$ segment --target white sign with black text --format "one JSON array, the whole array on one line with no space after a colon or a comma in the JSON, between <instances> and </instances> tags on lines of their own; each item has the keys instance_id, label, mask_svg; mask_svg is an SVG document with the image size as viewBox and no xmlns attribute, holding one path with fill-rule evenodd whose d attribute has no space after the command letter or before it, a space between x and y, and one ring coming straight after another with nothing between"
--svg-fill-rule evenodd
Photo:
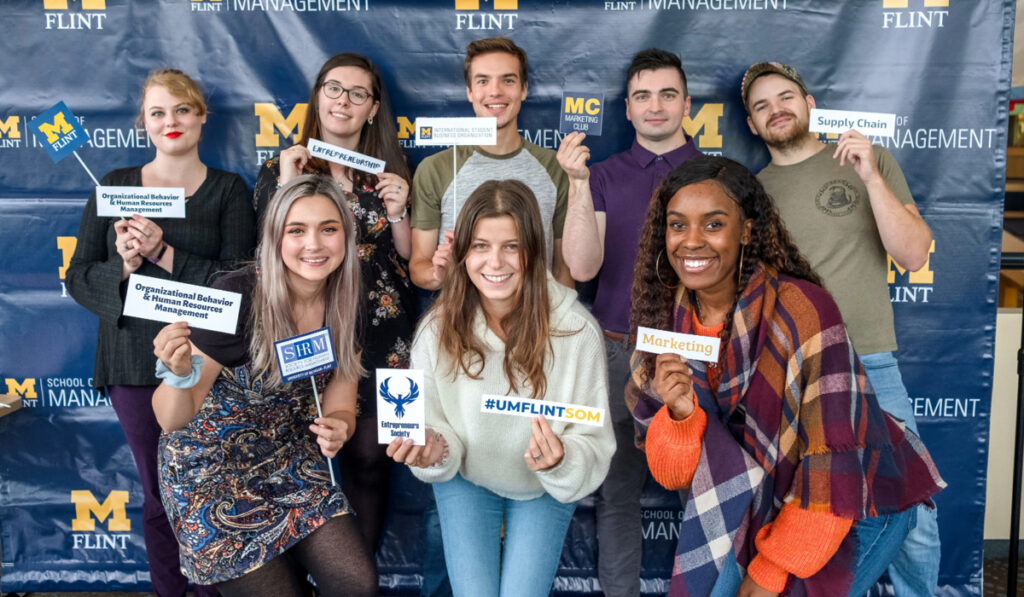
<instances>
[{"instance_id":1,"label":"white sign with black text","mask_svg":"<svg viewBox=\"0 0 1024 597\"><path fill-rule=\"evenodd\" d=\"M119 186L97 186L95 190L97 217L128 217L136 213L147 218L185 218L186 196L183 188Z\"/></svg>"},{"instance_id":2,"label":"white sign with black text","mask_svg":"<svg viewBox=\"0 0 1024 597\"><path fill-rule=\"evenodd\" d=\"M124 304L123 315L168 323L184 321L191 327L202 328L234 335L236 330L242 296L238 293L145 276L133 274L128 279L128 288Z\"/></svg>"}]
</instances>

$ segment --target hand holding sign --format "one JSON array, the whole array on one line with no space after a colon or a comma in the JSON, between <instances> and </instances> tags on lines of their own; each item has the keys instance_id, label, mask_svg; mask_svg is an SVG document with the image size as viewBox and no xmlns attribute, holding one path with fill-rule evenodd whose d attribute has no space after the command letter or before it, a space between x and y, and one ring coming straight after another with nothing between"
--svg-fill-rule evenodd
<instances>
[{"instance_id":1,"label":"hand holding sign","mask_svg":"<svg viewBox=\"0 0 1024 597\"><path fill-rule=\"evenodd\" d=\"M433 272L434 279L443 283L446 276L447 268L449 264L453 247L454 239L454 232L446 230L444 233L444 242L438 246L432 258Z\"/></svg>"},{"instance_id":2,"label":"hand holding sign","mask_svg":"<svg viewBox=\"0 0 1024 597\"><path fill-rule=\"evenodd\" d=\"M590 151L588 147L582 144L587 135L580 132L572 132L564 137L558 149L556 156L560 165L571 180L584 181L589 180L589 169L586 164L590 158Z\"/></svg>"},{"instance_id":3,"label":"hand holding sign","mask_svg":"<svg viewBox=\"0 0 1024 597\"><path fill-rule=\"evenodd\" d=\"M117 252L122 258L122 281L126 279L133 273L140 268L143 262L143 258L140 254L141 248L133 242L134 236L127 231L126 220L120 220L113 224L115 235L115 247Z\"/></svg>"},{"instance_id":4,"label":"hand holding sign","mask_svg":"<svg viewBox=\"0 0 1024 597\"><path fill-rule=\"evenodd\" d=\"M169 324L160 330L153 341L155 356L162 361L167 368L178 377L186 377L190 375L192 369L191 360L191 346L189 339L191 332L187 323L182 321Z\"/></svg>"},{"instance_id":5,"label":"hand holding sign","mask_svg":"<svg viewBox=\"0 0 1024 597\"><path fill-rule=\"evenodd\" d=\"M316 441L320 448L322 454L327 458L333 458L341 448L349 435L349 428L348 423L341 419L322 416L316 418L309 428L317 437Z\"/></svg>"},{"instance_id":6,"label":"hand holding sign","mask_svg":"<svg viewBox=\"0 0 1024 597\"><path fill-rule=\"evenodd\" d=\"M130 219L123 220L116 222L114 226L121 226L131 238L129 245L139 249L139 256L146 258L157 255L163 243L163 235L162 228L152 220L138 214L133 214Z\"/></svg>"},{"instance_id":7,"label":"hand holding sign","mask_svg":"<svg viewBox=\"0 0 1024 597\"><path fill-rule=\"evenodd\" d=\"M279 178L278 183L283 185L302 173L306 164L310 158L310 153L304 145L298 144L279 152Z\"/></svg>"},{"instance_id":8,"label":"hand holding sign","mask_svg":"<svg viewBox=\"0 0 1024 597\"><path fill-rule=\"evenodd\" d=\"M870 140L855 130L849 130L841 135L835 152L832 157L839 160L839 165L842 166L849 161L858 175L865 184L880 175L877 170L877 161Z\"/></svg>"},{"instance_id":9,"label":"hand holding sign","mask_svg":"<svg viewBox=\"0 0 1024 597\"><path fill-rule=\"evenodd\" d=\"M662 353L656 358L654 379L652 381L652 387L669 410L673 419L680 420L687 418L694 410L692 379L692 371L681 356L674 353Z\"/></svg>"},{"instance_id":10,"label":"hand holding sign","mask_svg":"<svg viewBox=\"0 0 1024 597\"><path fill-rule=\"evenodd\" d=\"M378 175L378 182L375 188L385 205L387 215L390 220L397 220L403 217L407 208L409 199L409 183L398 174L383 172Z\"/></svg>"},{"instance_id":11,"label":"hand holding sign","mask_svg":"<svg viewBox=\"0 0 1024 597\"><path fill-rule=\"evenodd\" d=\"M524 455L524 459L528 468L535 472L550 469L559 464L564 457L564 447L557 435L553 432L543 416L535 416L531 422L531 435L527 451Z\"/></svg>"},{"instance_id":12,"label":"hand holding sign","mask_svg":"<svg viewBox=\"0 0 1024 597\"><path fill-rule=\"evenodd\" d=\"M426 468L435 465L443 459L446 444L442 435L430 429L426 429L425 445L416 446L411 438L404 439L396 437L387 447L386 454L396 462L421 468Z\"/></svg>"}]
</instances>

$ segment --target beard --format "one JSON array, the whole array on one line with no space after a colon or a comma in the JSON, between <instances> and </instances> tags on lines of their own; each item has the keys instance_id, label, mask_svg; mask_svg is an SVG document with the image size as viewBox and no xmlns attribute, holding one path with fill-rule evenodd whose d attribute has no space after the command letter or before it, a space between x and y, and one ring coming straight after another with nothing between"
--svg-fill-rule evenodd
<instances>
[{"instance_id":1,"label":"beard","mask_svg":"<svg viewBox=\"0 0 1024 597\"><path fill-rule=\"evenodd\" d=\"M765 128L760 135L768 147L779 150L785 151L801 145L809 134L809 120L801 119L791 112L786 111L771 115ZM791 118L789 125L780 129L772 129L771 124L772 120L780 116L787 116Z\"/></svg>"}]
</instances>

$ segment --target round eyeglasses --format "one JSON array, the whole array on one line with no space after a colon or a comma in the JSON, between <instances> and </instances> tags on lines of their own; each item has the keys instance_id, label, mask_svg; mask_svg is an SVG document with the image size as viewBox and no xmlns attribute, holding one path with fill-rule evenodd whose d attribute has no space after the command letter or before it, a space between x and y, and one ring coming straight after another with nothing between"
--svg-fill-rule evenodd
<instances>
[{"instance_id":1,"label":"round eyeglasses","mask_svg":"<svg viewBox=\"0 0 1024 597\"><path fill-rule=\"evenodd\" d=\"M361 87L356 87L349 89L345 88L335 81L327 81L322 84L323 93L330 99L339 99L343 93L348 93L349 101L355 105L362 105L373 96L368 90Z\"/></svg>"}]
</instances>

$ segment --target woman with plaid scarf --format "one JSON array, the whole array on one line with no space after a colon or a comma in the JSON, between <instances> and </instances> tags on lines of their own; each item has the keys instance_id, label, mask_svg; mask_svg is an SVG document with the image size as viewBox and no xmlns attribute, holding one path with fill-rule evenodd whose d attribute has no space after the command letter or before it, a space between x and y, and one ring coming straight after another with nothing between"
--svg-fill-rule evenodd
<instances>
[{"instance_id":1,"label":"woman with plaid scarf","mask_svg":"<svg viewBox=\"0 0 1024 597\"><path fill-rule=\"evenodd\" d=\"M686 361L677 355L636 353L626 393L653 476L668 489L689 489L669 594L674 596L861 595L877 581L915 521L913 506L924 503L944 485L918 436L880 409L844 327L837 306L789 238L771 200L753 175L743 166L724 157L703 156L681 165L666 178L652 199L637 258L632 295L634 330L640 326L722 338L718 362Z\"/></svg>"}]
</instances>

